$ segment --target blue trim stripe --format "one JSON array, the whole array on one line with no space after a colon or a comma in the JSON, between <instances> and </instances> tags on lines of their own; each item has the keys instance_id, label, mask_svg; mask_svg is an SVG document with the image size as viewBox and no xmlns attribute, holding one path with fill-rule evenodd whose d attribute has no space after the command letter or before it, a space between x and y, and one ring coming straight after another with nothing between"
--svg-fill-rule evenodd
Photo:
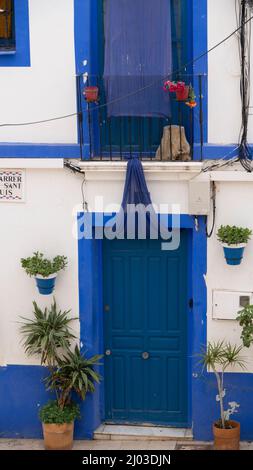
<instances>
[{"instance_id":1,"label":"blue trim stripe","mask_svg":"<svg viewBox=\"0 0 253 470\"><path fill-rule=\"evenodd\" d=\"M208 50L208 17L207 0L192 0L193 16L193 58L196 58L200 56ZM203 138L204 142L208 142L208 88L207 84L208 70L208 54L201 59L195 62L193 66L194 82L195 90L199 90L199 79L197 75L202 75L207 76L202 79L203 90L202 91L203 121ZM194 124L194 142L200 143L200 127L196 117ZM200 157L194 155L196 160Z\"/></svg>"}]
</instances>

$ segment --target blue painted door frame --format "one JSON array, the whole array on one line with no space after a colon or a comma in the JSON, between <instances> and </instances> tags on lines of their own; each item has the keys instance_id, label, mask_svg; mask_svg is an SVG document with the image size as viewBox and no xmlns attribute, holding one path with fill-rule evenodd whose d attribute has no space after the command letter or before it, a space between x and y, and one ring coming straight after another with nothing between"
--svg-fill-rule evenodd
<instances>
[{"instance_id":1,"label":"blue painted door frame","mask_svg":"<svg viewBox=\"0 0 253 470\"><path fill-rule=\"evenodd\" d=\"M203 391L203 384L198 378L193 361L194 356L199 353L200 348L206 341L206 286L205 281L207 244L204 218L200 217L197 229L194 218L187 215L181 215L181 228L188 230L188 295L194 299L193 306L189 311L188 330L188 358L189 362L188 375L188 397L189 409L188 422L193 425L194 437L199 438L205 435L211 436L211 429L206 431L203 427L203 417L205 410L206 391ZM103 315L103 280L102 276L103 268L103 240L88 240L81 238L78 243L79 253L79 282L80 304L81 346L92 354L99 353L104 354ZM92 437L94 431L105 419L104 394L104 382L102 382L93 395L84 403L83 408L84 421L78 424L78 432L88 437ZM99 223L93 216L93 224L102 228L110 217L101 216ZM78 214L80 228L83 223L83 214ZM102 365L100 372L104 377L104 369ZM169 217L168 227L171 228L171 217Z\"/></svg>"}]
</instances>

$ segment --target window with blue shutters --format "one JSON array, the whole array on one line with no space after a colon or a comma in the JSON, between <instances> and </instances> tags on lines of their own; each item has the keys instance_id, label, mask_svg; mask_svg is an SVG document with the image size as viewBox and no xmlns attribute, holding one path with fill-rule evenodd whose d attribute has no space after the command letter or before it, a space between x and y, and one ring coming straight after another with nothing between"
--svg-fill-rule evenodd
<instances>
[{"instance_id":1,"label":"window with blue shutters","mask_svg":"<svg viewBox=\"0 0 253 470\"><path fill-rule=\"evenodd\" d=\"M15 36L14 15L14 0L0 0L0 51L3 52L15 51Z\"/></svg>"},{"instance_id":2,"label":"window with blue shutters","mask_svg":"<svg viewBox=\"0 0 253 470\"><path fill-rule=\"evenodd\" d=\"M29 0L0 0L0 67L30 67L30 46L29 23Z\"/></svg>"}]
</instances>

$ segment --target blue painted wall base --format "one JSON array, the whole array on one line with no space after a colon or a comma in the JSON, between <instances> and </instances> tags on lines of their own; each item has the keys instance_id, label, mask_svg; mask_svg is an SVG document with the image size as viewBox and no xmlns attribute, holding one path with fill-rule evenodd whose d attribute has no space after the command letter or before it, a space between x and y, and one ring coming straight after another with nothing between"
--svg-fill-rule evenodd
<instances>
[{"instance_id":1,"label":"blue painted wall base","mask_svg":"<svg viewBox=\"0 0 253 470\"><path fill-rule=\"evenodd\" d=\"M34 366L11 365L6 367L0 367L0 438L15 438L40 439L43 437L41 423L38 417L39 408L45 404L49 399L54 399L54 395L46 392L43 380L47 375L47 371L44 367ZM93 437L91 416L93 413L91 397L88 397L85 403L81 403L81 410L82 420L75 422L75 439L90 439Z\"/></svg>"},{"instance_id":2,"label":"blue painted wall base","mask_svg":"<svg viewBox=\"0 0 253 470\"><path fill-rule=\"evenodd\" d=\"M42 439L42 433L41 424L38 418L38 412L39 406L45 404L48 399L53 398L50 394L46 393L42 380L46 375L46 370L38 366L9 366L0 368L0 438L31 438ZM212 422L218 417L219 407L215 399L217 393L215 379L212 374L207 374L203 377L199 376L194 379L193 407L194 413L194 439L207 441L212 440ZM233 417L241 423L241 440L253 440L253 410L252 405L253 383L253 374L226 374L225 382L228 393L228 398L240 404L239 413ZM94 428L101 422L101 410L98 404L100 396L94 397L89 396L86 401L81 407L82 420L75 423L75 439L92 439Z\"/></svg>"}]
</instances>

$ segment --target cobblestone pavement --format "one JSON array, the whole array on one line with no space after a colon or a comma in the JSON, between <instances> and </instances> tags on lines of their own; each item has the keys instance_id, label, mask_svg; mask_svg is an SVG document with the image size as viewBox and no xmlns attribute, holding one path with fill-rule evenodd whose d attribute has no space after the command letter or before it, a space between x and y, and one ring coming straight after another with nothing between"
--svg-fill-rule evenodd
<instances>
[{"instance_id":1,"label":"cobblestone pavement","mask_svg":"<svg viewBox=\"0 0 253 470\"><path fill-rule=\"evenodd\" d=\"M74 450L81 450L85 451L92 450L142 450L150 451L167 450L175 450L176 445L180 443L180 447L182 447L182 441L147 441L132 441L127 440L125 441L121 440L117 441L99 440L90 441L84 440L82 441L75 441ZM43 440L10 439L0 439L0 450L43 450ZM199 449L203 447L208 447L207 443L193 442L189 443L189 441L185 443L187 450L193 450L195 446ZM253 450L253 442L243 442L241 445L241 450Z\"/></svg>"}]
</instances>

